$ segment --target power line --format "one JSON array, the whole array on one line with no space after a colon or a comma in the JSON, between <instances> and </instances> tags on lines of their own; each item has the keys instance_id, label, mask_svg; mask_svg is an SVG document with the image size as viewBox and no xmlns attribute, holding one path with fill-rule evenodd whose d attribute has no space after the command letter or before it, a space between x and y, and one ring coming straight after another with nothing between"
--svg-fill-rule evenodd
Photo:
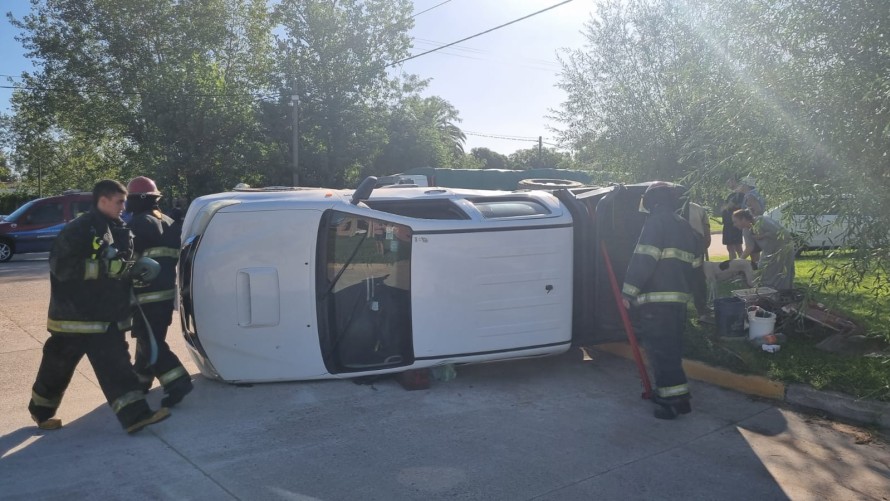
<instances>
[{"instance_id":1,"label":"power line","mask_svg":"<svg viewBox=\"0 0 890 501\"><path fill-rule=\"evenodd\" d=\"M502 134L488 133L469 131L464 130L463 132L470 135L488 137L496 137L500 139L505 139L525 141L537 141L538 137L508 135Z\"/></svg>"},{"instance_id":2,"label":"power line","mask_svg":"<svg viewBox=\"0 0 890 501\"><path fill-rule=\"evenodd\" d=\"M415 18L420 15L430 11L436 8L448 3L453 0L445 0L445 1L419 12L411 16L411 19Z\"/></svg>"},{"instance_id":3,"label":"power line","mask_svg":"<svg viewBox=\"0 0 890 501\"><path fill-rule=\"evenodd\" d=\"M451 50L460 51L464 53L456 53L448 51L441 51L437 54L441 55L486 61L523 67L544 71L549 71L557 69L561 66L555 61L525 57L514 57L510 58L490 57L490 51L464 46L455 45L448 48ZM445 43L432 40L417 38L413 38L416 44L426 45L436 47L440 47L445 45Z\"/></svg>"},{"instance_id":4,"label":"power line","mask_svg":"<svg viewBox=\"0 0 890 501\"><path fill-rule=\"evenodd\" d=\"M463 42L494 31L542 13L571 2L572 0L564 0L564 1L522 17L484 31L456 41L418 54L413 55L395 62L389 64L386 66L393 66L422 56Z\"/></svg>"},{"instance_id":5,"label":"power line","mask_svg":"<svg viewBox=\"0 0 890 501\"><path fill-rule=\"evenodd\" d=\"M480 133L479 132L461 131L466 135L505 140L524 142L532 142L536 143L540 140L536 137L508 136L504 135ZM557 144L546 141L542 141L542 144L555 147L560 146Z\"/></svg>"}]
</instances>

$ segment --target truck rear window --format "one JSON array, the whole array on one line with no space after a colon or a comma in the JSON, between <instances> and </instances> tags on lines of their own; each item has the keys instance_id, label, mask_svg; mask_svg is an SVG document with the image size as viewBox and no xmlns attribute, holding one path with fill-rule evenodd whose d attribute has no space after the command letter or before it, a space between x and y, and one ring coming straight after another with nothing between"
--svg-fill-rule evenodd
<instances>
[{"instance_id":1,"label":"truck rear window","mask_svg":"<svg viewBox=\"0 0 890 501\"><path fill-rule=\"evenodd\" d=\"M476 199L470 201L480 212L484 218L489 219L544 215L547 215L551 213L548 208L536 200L530 199Z\"/></svg>"}]
</instances>

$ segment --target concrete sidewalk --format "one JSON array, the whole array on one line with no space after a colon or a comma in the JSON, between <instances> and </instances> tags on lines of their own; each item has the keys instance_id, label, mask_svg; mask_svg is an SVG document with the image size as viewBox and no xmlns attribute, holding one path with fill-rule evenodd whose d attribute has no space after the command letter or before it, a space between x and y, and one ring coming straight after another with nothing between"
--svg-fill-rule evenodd
<instances>
[{"instance_id":1,"label":"concrete sidewalk","mask_svg":"<svg viewBox=\"0 0 890 501\"><path fill-rule=\"evenodd\" d=\"M640 386L632 363L606 353L584 362L577 350L556 357L457 367L458 378L423 391L405 391L391 379L364 386L345 381L269 384L241 387L218 383L196 375L196 389L167 420L130 437L121 430L103 399L87 362L80 365L59 412L66 427L53 433L36 430L25 409L41 354L48 292L47 279L34 279L31 267L14 262L6 264L23 268L20 275L4 273L0 287L0 365L0 499L360 499L364 500L441 499L813 499L885 499L890 489L890 465L887 447L862 430L808 417L704 383L692 382L694 413L669 423L651 417L652 405L640 399ZM175 352L186 355L176 324L171 333ZM156 387L149 396L155 406L161 397Z\"/></svg>"}]
</instances>

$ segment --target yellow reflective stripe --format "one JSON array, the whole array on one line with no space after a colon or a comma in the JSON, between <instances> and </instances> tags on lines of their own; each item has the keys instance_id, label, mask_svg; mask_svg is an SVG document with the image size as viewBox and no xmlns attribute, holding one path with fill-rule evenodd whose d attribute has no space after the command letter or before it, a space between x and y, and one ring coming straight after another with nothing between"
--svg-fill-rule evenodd
<instances>
[{"instance_id":1,"label":"yellow reflective stripe","mask_svg":"<svg viewBox=\"0 0 890 501\"><path fill-rule=\"evenodd\" d=\"M177 259L178 261L179 255L179 249L168 247L154 247L143 250L142 257L148 257L153 258L160 257Z\"/></svg>"},{"instance_id":2,"label":"yellow reflective stripe","mask_svg":"<svg viewBox=\"0 0 890 501\"><path fill-rule=\"evenodd\" d=\"M675 248L667 248L662 251L661 257L664 259L674 258L694 265L695 258L695 254Z\"/></svg>"},{"instance_id":3,"label":"yellow reflective stripe","mask_svg":"<svg viewBox=\"0 0 890 501\"><path fill-rule=\"evenodd\" d=\"M159 376L158 375L158 379L164 387L180 377L187 376L188 374L182 366L179 366Z\"/></svg>"},{"instance_id":4,"label":"yellow reflective stripe","mask_svg":"<svg viewBox=\"0 0 890 501\"><path fill-rule=\"evenodd\" d=\"M675 248L668 248L662 249L650 245L638 244L635 248L634 253L649 256L657 260L673 258L671 259L677 259L691 264L695 267L696 256L692 253Z\"/></svg>"},{"instance_id":5,"label":"yellow reflective stripe","mask_svg":"<svg viewBox=\"0 0 890 501\"><path fill-rule=\"evenodd\" d=\"M657 392L660 397L672 397L676 396L685 395L689 393L688 385L685 382L684 384L668 387L660 387L656 389Z\"/></svg>"},{"instance_id":6,"label":"yellow reflective stripe","mask_svg":"<svg viewBox=\"0 0 890 501\"><path fill-rule=\"evenodd\" d=\"M662 249L650 245L638 244L635 248L634 253L637 254L647 255L657 260L661 258L662 253Z\"/></svg>"},{"instance_id":7,"label":"yellow reflective stripe","mask_svg":"<svg viewBox=\"0 0 890 501\"><path fill-rule=\"evenodd\" d=\"M31 399L35 405L42 407L53 408L58 408L61 402L61 396L53 399L43 397L34 391L32 389L32 394Z\"/></svg>"},{"instance_id":8,"label":"yellow reflective stripe","mask_svg":"<svg viewBox=\"0 0 890 501\"><path fill-rule=\"evenodd\" d=\"M622 293L632 296L636 296L640 293L640 289L628 283L624 283L622 289Z\"/></svg>"},{"instance_id":9,"label":"yellow reflective stripe","mask_svg":"<svg viewBox=\"0 0 890 501\"><path fill-rule=\"evenodd\" d=\"M95 260L96 259L98 258L98 250L100 249L102 241L97 235L93 239L92 244L93 254L92 252L91 258Z\"/></svg>"},{"instance_id":10,"label":"yellow reflective stripe","mask_svg":"<svg viewBox=\"0 0 890 501\"><path fill-rule=\"evenodd\" d=\"M703 259L701 258L696 258L692 263L693 268L698 268L702 266L703 264Z\"/></svg>"},{"instance_id":11,"label":"yellow reflective stripe","mask_svg":"<svg viewBox=\"0 0 890 501\"><path fill-rule=\"evenodd\" d=\"M47 330L54 332L77 333L88 334L95 333L99 334L107 331L110 324L109 322L83 321L47 319Z\"/></svg>"},{"instance_id":12,"label":"yellow reflective stripe","mask_svg":"<svg viewBox=\"0 0 890 501\"><path fill-rule=\"evenodd\" d=\"M137 302L141 304L164 301L167 300L173 300L175 296L175 289L170 289L166 290L158 291L137 294Z\"/></svg>"},{"instance_id":13,"label":"yellow reflective stripe","mask_svg":"<svg viewBox=\"0 0 890 501\"><path fill-rule=\"evenodd\" d=\"M640 304L656 302L678 302L685 303L690 300L690 295L685 293L673 292L651 292L639 295L637 298L638 303Z\"/></svg>"},{"instance_id":14,"label":"yellow reflective stripe","mask_svg":"<svg viewBox=\"0 0 890 501\"><path fill-rule=\"evenodd\" d=\"M85 265L84 280L93 280L98 279L100 270L98 261L87 259L85 261Z\"/></svg>"},{"instance_id":15,"label":"yellow reflective stripe","mask_svg":"<svg viewBox=\"0 0 890 501\"><path fill-rule=\"evenodd\" d=\"M133 391L126 393L112 402L111 405L112 409L115 413L119 413L122 409L131 404L135 403L139 401L144 400L144 396L142 391Z\"/></svg>"},{"instance_id":16,"label":"yellow reflective stripe","mask_svg":"<svg viewBox=\"0 0 890 501\"><path fill-rule=\"evenodd\" d=\"M122 331L126 331L131 329L133 325L133 318L132 316L118 322L117 325L118 329Z\"/></svg>"}]
</instances>

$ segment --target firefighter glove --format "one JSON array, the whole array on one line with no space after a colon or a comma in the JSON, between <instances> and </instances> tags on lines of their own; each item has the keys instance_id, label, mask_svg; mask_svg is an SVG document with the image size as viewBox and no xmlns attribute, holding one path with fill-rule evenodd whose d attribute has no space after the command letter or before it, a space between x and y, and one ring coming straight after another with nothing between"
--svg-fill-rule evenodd
<instances>
[{"instance_id":1,"label":"firefighter glove","mask_svg":"<svg viewBox=\"0 0 890 501\"><path fill-rule=\"evenodd\" d=\"M160 264L152 258L146 257L139 257L129 270L129 278L133 280L136 285L145 284L149 283L157 277L160 271Z\"/></svg>"}]
</instances>

